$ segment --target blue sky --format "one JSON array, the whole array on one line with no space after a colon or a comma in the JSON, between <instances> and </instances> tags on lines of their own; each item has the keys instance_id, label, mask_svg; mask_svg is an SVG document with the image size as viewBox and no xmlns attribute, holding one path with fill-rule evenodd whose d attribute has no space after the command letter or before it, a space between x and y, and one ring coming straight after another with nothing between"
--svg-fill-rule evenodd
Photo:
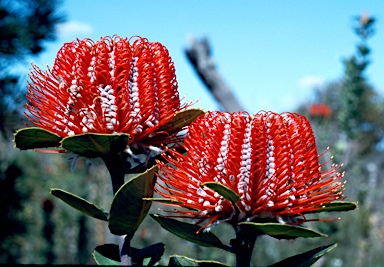
<instances>
[{"instance_id":1,"label":"blue sky","mask_svg":"<svg viewBox=\"0 0 384 267\"><path fill-rule=\"evenodd\" d=\"M52 65L56 53L64 42L88 37L94 40L115 34L125 37L137 35L160 42L167 47L175 64L180 93L189 101L200 100L195 106L208 110L218 110L218 105L200 81L191 67L184 53L184 49L188 47L190 38L208 37L212 45L214 59L219 70L247 111L252 113L262 110L270 110L278 112L294 111L298 104L310 101L314 87L340 78L343 72L342 60L353 53L358 40L352 31L352 17L367 12L378 19L376 26L376 33L369 44L373 51L372 63L367 72L370 82L380 92L384 94L384 2L380 0L312 0L297 0L293 1L283 0L260 1L254 0L231 1L223 0L136 1L122 0L101 1L97 0L63 0L60 10L66 15L67 21L58 28L59 38L54 42L48 43L46 51L40 56L31 60L42 68L47 64Z\"/></svg>"}]
</instances>

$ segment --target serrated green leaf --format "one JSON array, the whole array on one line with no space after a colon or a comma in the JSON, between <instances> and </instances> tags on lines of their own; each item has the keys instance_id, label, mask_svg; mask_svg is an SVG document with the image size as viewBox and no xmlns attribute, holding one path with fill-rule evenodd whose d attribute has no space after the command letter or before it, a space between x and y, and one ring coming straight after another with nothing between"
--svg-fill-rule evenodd
<instances>
[{"instance_id":1,"label":"serrated green leaf","mask_svg":"<svg viewBox=\"0 0 384 267\"><path fill-rule=\"evenodd\" d=\"M163 228L176 235L188 241L196 243L202 246L209 247L217 247L222 249L227 250L226 246L220 241L218 237L211 232L199 231L201 227L200 226L178 221L170 218L167 218L157 214L150 214L150 216L158 222Z\"/></svg>"},{"instance_id":2,"label":"serrated green leaf","mask_svg":"<svg viewBox=\"0 0 384 267\"><path fill-rule=\"evenodd\" d=\"M260 233L260 231L265 234L278 239L294 239L300 237L308 238L321 237L327 237L327 235L323 234L312 229L299 226L285 224L277 223L262 223L246 222L242 222L238 224L240 228L243 232L252 234L256 234L256 235Z\"/></svg>"},{"instance_id":3,"label":"serrated green leaf","mask_svg":"<svg viewBox=\"0 0 384 267\"><path fill-rule=\"evenodd\" d=\"M188 110L183 110L179 112L177 112L173 118L161 126L159 128L157 131L162 131L166 132L170 134L180 131L183 127L188 125L198 117L204 114L204 111L200 109L186 109Z\"/></svg>"},{"instance_id":4,"label":"serrated green leaf","mask_svg":"<svg viewBox=\"0 0 384 267\"><path fill-rule=\"evenodd\" d=\"M348 211L353 210L357 208L357 203L353 202L337 201L334 202L323 204L323 208L315 211L308 212L308 213L312 213L331 212L337 212Z\"/></svg>"},{"instance_id":5,"label":"serrated green leaf","mask_svg":"<svg viewBox=\"0 0 384 267\"><path fill-rule=\"evenodd\" d=\"M110 266L121 265L120 260L120 256L119 249L118 245L112 244L107 244L96 247L93 254L94 259L98 265L106 265Z\"/></svg>"},{"instance_id":6,"label":"serrated green leaf","mask_svg":"<svg viewBox=\"0 0 384 267\"><path fill-rule=\"evenodd\" d=\"M88 158L94 158L99 157L105 154L122 152L126 147L130 138L128 134L123 133L113 134L105 134L85 133L87 134L82 134L66 137L61 141L61 146L62 148L72 152Z\"/></svg>"},{"instance_id":7,"label":"serrated green leaf","mask_svg":"<svg viewBox=\"0 0 384 267\"><path fill-rule=\"evenodd\" d=\"M81 212L87 215L101 220L108 221L108 217L107 212L106 212L92 203L78 196L64 190L56 188L51 188L50 192L53 196L57 197L69 205Z\"/></svg>"},{"instance_id":8,"label":"serrated green leaf","mask_svg":"<svg viewBox=\"0 0 384 267\"><path fill-rule=\"evenodd\" d=\"M211 189L218 193L226 199L232 202L232 203L236 203L240 200L240 196L236 194L233 190L221 184L214 182L207 182L202 184L205 186L206 186Z\"/></svg>"},{"instance_id":9,"label":"serrated green leaf","mask_svg":"<svg viewBox=\"0 0 384 267\"><path fill-rule=\"evenodd\" d=\"M229 266L216 261L197 260L183 256L175 255L171 255L169 261L168 266L197 266L201 267L208 266L227 267Z\"/></svg>"},{"instance_id":10,"label":"serrated green leaf","mask_svg":"<svg viewBox=\"0 0 384 267\"><path fill-rule=\"evenodd\" d=\"M326 246L322 246L304 253L293 256L285 259L281 261L270 266L271 267L284 267L288 266L303 267L309 267L311 266L319 259L325 254L337 247L337 243Z\"/></svg>"},{"instance_id":11,"label":"serrated green leaf","mask_svg":"<svg viewBox=\"0 0 384 267\"><path fill-rule=\"evenodd\" d=\"M177 200L165 198L143 198L143 200L151 201L155 201L160 203L171 204L181 204L183 203Z\"/></svg>"},{"instance_id":12,"label":"serrated green leaf","mask_svg":"<svg viewBox=\"0 0 384 267\"><path fill-rule=\"evenodd\" d=\"M143 198L152 198L154 187L156 180L156 173L158 169L157 165L155 165L145 172L134 177L125 183L116 193L111 205L109 221L109 228L112 234L119 235L125 235L132 236L139 226L149 211L152 201L143 200Z\"/></svg>"},{"instance_id":13,"label":"serrated green leaf","mask_svg":"<svg viewBox=\"0 0 384 267\"><path fill-rule=\"evenodd\" d=\"M14 141L16 147L22 150L41 148L58 147L60 146L60 142L62 138L58 135L47 130L41 128L35 127L27 128L18 130L15 134Z\"/></svg>"}]
</instances>

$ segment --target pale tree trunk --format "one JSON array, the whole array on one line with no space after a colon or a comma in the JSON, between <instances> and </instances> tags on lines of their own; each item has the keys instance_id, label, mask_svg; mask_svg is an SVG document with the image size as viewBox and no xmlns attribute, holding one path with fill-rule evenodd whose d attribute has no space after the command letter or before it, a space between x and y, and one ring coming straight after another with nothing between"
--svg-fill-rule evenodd
<instances>
[{"instance_id":1,"label":"pale tree trunk","mask_svg":"<svg viewBox=\"0 0 384 267\"><path fill-rule=\"evenodd\" d=\"M207 38L204 38L200 40L196 40L193 38L191 38L190 47L185 50L187 56L190 62L195 70L202 81L207 87L210 92L225 111L232 112L241 111L245 111L245 109L236 98L231 89L226 83L218 71L214 63L211 53L211 48Z\"/></svg>"}]
</instances>

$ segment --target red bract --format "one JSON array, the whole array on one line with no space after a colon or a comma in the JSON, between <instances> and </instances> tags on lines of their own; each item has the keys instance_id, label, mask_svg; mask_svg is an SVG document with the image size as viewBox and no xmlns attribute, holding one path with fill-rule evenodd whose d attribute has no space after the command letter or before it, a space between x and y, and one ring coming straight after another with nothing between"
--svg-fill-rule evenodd
<instances>
[{"instance_id":1,"label":"red bract","mask_svg":"<svg viewBox=\"0 0 384 267\"><path fill-rule=\"evenodd\" d=\"M160 126L171 119L177 112L185 108L180 103L174 65L166 48L162 44L139 37L131 44L129 39L116 36L110 37L105 37L95 43L91 39L77 40L65 44L59 51L51 70L43 71L34 65L30 75L27 98L31 102L26 106L31 115L27 115L28 119L36 126L46 129L63 137L86 133L101 133L105 134L120 133L127 133L131 135L132 140L139 141L153 135Z\"/></svg>"},{"instance_id":2,"label":"red bract","mask_svg":"<svg viewBox=\"0 0 384 267\"><path fill-rule=\"evenodd\" d=\"M340 166L328 164L330 160L320 164L316 149L315 138L308 120L303 116L293 113L278 114L270 112L262 112L252 115L241 113L208 112L194 121L190 126L184 144L187 154L183 155L172 150L167 158L170 164L159 162L160 170L156 191L163 197L177 200L179 204L164 204L186 208L186 210L178 209L170 211L177 213L174 217L187 217L210 220L205 226L221 221L241 222L246 220L261 221L275 221L287 223L300 223L306 221L304 214L320 210L325 203L344 198L342 194L344 183L339 181L344 175L338 172ZM203 185L207 182L216 182L229 188L240 196L240 200L234 205L218 193Z\"/></svg>"}]
</instances>

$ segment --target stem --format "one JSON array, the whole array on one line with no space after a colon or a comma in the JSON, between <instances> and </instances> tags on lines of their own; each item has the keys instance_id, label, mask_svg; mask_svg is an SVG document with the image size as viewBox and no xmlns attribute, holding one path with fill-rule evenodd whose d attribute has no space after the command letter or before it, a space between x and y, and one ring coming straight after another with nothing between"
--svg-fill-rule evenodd
<instances>
[{"instance_id":1,"label":"stem","mask_svg":"<svg viewBox=\"0 0 384 267\"><path fill-rule=\"evenodd\" d=\"M235 227L236 234L236 238L233 243L233 252L235 253L236 257L236 266L248 267L251 263L252 255L253 250L257 236L258 235L248 234L241 231L239 227Z\"/></svg>"},{"instance_id":2,"label":"stem","mask_svg":"<svg viewBox=\"0 0 384 267\"><path fill-rule=\"evenodd\" d=\"M131 266L132 264L131 251L130 242L130 238L126 236L128 235L122 235L124 236L119 236L119 247L120 251L121 265L124 266Z\"/></svg>"},{"instance_id":3,"label":"stem","mask_svg":"<svg viewBox=\"0 0 384 267\"><path fill-rule=\"evenodd\" d=\"M124 177L126 173L126 162L127 156L124 154L116 154L110 153L112 154L107 154L102 157L110 174L112 184L113 194L114 196L124 183ZM131 248L130 245L130 238L125 235L121 235L123 236L118 236L119 240L119 247L120 253L121 265L128 266L132 265L132 261L130 253Z\"/></svg>"},{"instance_id":4,"label":"stem","mask_svg":"<svg viewBox=\"0 0 384 267\"><path fill-rule=\"evenodd\" d=\"M116 193L124 183L125 170L126 160L126 156L122 154L116 154L110 153L112 154L107 154L102 157L110 174L112 185L113 191L113 195L117 194Z\"/></svg>"}]
</instances>

